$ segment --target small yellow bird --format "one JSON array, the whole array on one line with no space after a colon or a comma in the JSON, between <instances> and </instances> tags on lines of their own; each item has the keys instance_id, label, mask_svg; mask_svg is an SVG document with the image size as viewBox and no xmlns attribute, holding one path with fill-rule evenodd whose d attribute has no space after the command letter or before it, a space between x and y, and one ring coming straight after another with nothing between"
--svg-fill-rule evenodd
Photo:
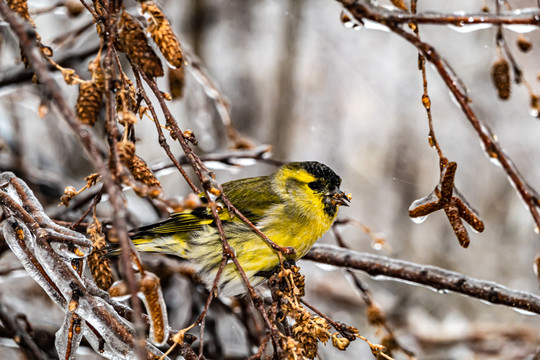
<instances>
[{"instance_id":1,"label":"small yellow bird","mask_svg":"<svg viewBox=\"0 0 540 360\"><path fill-rule=\"evenodd\" d=\"M339 205L347 206L350 199L339 188L342 179L327 166L318 162L293 162L284 165L271 175L235 180L222 184L223 191L234 206L260 230L273 241L283 247L293 247L296 253L287 257L297 261L308 252L318 238L329 229L336 217ZM172 214L170 218L164 221L137 229L131 237L138 251L165 253L178 256L193 263L197 272L208 288L212 286L222 259L222 243L209 207L201 207ZM265 280L265 275L279 265L279 258L276 252L244 222L237 217L231 217L227 210L223 209L219 213L227 240L234 250L238 260L252 285L256 286ZM246 288L234 264L230 261L225 267L218 282L218 291L223 295L230 296L244 293Z\"/></svg>"}]
</instances>

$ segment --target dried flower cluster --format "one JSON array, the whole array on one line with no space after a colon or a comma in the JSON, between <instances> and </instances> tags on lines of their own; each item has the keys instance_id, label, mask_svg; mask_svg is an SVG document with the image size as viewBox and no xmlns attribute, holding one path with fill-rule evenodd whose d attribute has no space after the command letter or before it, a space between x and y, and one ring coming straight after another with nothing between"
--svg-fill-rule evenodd
<instances>
[{"instance_id":1,"label":"dried flower cluster","mask_svg":"<svg viewBox=\"0 0 540 360\"><path fill-rule=\"evenodd\" d=\"M294 322L292 326L290 335L282 334L281 343L282 348L288 359L314 359L317 355L319 341L325 344L331 338L333 346L340 350L345 350L349 344L349 340L343 337L339 337L337 333L333 334L330 332L331 326L325 318L312 315L301 303L301 298L305 295L304 284L305 277L299 272L300 268L295 265L288 267L283 267L269 279L269 284L273 294L274 299L280 304L280 309L282 316L279 320L283 323L288 324L288 318Z\"/></svg>"}]
</instances>

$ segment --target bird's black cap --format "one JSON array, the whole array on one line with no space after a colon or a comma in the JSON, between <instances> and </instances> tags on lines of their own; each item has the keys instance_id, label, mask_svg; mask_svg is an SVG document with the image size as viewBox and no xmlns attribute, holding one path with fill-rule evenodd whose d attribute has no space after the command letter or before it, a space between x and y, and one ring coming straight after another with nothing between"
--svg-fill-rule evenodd
<instances>
[{"instance_id":1,"label":"bird's black cap","mask_svg":"<svg viewBox=\"0 0 540 360\"><path fill-rule=\"evenodd\" d=\"M327 166L321 163L314 161L309 161L305 162L302 162L298 164L312 175L317 178L326 180L328 182L329 188L339 187L341 183L341 178L331 169Z\"/></svg>"}]
</instances>

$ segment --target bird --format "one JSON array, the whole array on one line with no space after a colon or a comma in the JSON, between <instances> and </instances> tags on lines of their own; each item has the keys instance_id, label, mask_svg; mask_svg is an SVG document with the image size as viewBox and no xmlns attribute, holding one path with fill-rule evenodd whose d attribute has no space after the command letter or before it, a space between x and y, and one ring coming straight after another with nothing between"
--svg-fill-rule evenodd
<instances>
[{"instance_id":1,"label":"bird","mask_svg":"<svg viewBox=\"0 0 540 360\"><path fill-rule=\"evenodd\" d=\"M285 256L288 261L295 261L303 257L313 245L331 226L336 218L339 206L349 206L351 194L347 195L340 189L341 179L334 171L324 164L314 161L286 163L270 175L239 179L222 184L222 191L235 208L241 212L255 226L271 240L282 247L291 247L295 250L294 254ZM197 275L210 290L222 261L223 251L222 242L216 223L209 206L204 206L174 213L166 220L136 229L130 235L137 251L163 253L177 256L192 263ZM218 214L227 240L252 286L260 285L280 263L278 253L247 224L237 216L232 216L225 207L221 207ZM217 292L224 296L234 296L246 293L247 289L235 264L228 260L218 281ZM202 202L208 203L208 199L201 195ZM218 204L222 198L220 194L215 200Z\"/></svg>"}]
</instances>

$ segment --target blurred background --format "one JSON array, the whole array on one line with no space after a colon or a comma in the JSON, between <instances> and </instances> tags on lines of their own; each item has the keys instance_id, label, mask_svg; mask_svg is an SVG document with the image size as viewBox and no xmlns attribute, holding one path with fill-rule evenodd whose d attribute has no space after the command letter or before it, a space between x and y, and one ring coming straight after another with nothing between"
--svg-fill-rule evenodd
<instances>
[{"instance_id":1,"label":"blurred background","mask_svg":"<svg viewBox=\"0 0 540 360\"><path fill-rule=\"evenodd\" d=\"M435 132L446 157L458 164L455 184L483 219L487 228L480 235L469 230L471 243L468 249L461 248L443 212L438 211L421 224L414 224L407 215L411 202L432 192L439 179L438 154L428 145L428 120L421 102L422 82L416 49L394 34L372 24L351 29L340 22L341 4L330 0L200 0L160 1L186 51L198 57L229 102L234 128L255 145L268 144L273 147L273 158L287 161L316 160L331 166L343 179L342 189L353 195L351 207L340 210L340 219L353 218L386 240L382 250L375 250L370 237L353 224L338 228L345 241L354 250L375 253L422 264L430 264L538 295L538 280L532 266L540 244L532 217L500 168L492 164L482 150L477 136L434 69L428 63L427 74ZM538 317L450 293L441 294L422 287L358 274L366 282L400 341L415 352L419 359L539 359L540 330ZM83 178L93 171L70 131L52 108L41 120L38 116L40 93L29 81L6 84L6 79L23 69L14 56L19 50L5 24L2 30L0 120L0 170L13 170L35 180L35 186L48 195L44 199L51 215L60 213L57 200L66 185L83 186ZM496 29L424 25L420 27L421 36L443 56L470 90L471 106L480 119L491 128L526 180L535 188L540 189L540 122L529 113L529 94L524 86L513 84L511 98L506 101L499 100L490 78L491 65L498 59L495 43ZM307 300L332 318L355 326L373 342L379 341L375 329L367 324L364 304L343 270L304 261L299 263L306 278ZM182 130L192 129L199 140L198 154L222 152L231 147L216 107L187 67L184 98L170 104ZM53 308L46 320L12 294L15 290L37 305L47 301L44 294L23 272L0 278L0 298L15 311L24 312L36 326L54 326L61 323L62 311ZM538 92L540 41L538 27L504 27L503 34L527 81ZM91 17L85 13L76 18L69 17L63 6L34 17L45 44L88 23ZM151 165L169 161L159 146L153 123L144 118L136 127L137 152ZM419 1L418 12L479 13L484 5L494 11L494 1ZM259 163L244 167L212 163L219 182L272 172L275 166ZM330 346L320 347L320 359L370 359L369 347L358 340L343 354ZM54 47L56 56L78 52L99 42L92 28L70 42ZM170 325L178 330L188 323L182 305L191 300L180 291L170 294ZM167 195L184 196L190 191L176 170L157 173ZM129 205L141 226L159 219L146 202L130 194ZM229 323L223 321L223 336L230 336L230 357L250 355L242 332L230 332ZM531 51L522 54L515 44L520 35L532 43ZM508 1L514 9L537 6L535 1ZM3 253L0 263L4 269L17 264L9 253ZM79 73L86 74L87 58L71 65ZM77 95L75 87L63 87L74 105ZM29 1L32 10L49 6L46 1ZM334 236L326 234L319 242L335 244ZM100 216L107 217L107 205L100 206ZM184 280L176 279L177 290L185 288ZM125 2L126 6L136 12L136 2ZM167 79L159 79L162 90L167 88ZM173 145L174 154L182 154L178 145Z\"/></svg>"}]
</instances>

